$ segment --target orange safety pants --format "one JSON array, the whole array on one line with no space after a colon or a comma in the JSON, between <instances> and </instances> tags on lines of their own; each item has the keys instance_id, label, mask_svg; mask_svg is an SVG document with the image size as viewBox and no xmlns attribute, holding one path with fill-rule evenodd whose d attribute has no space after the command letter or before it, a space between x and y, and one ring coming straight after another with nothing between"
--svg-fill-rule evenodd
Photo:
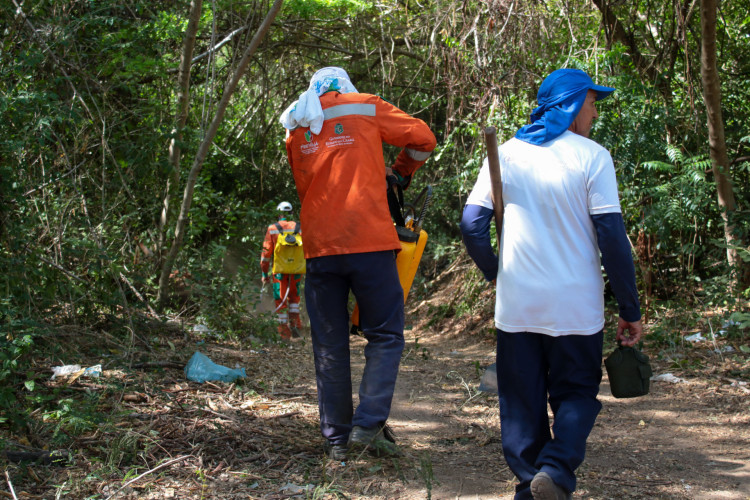
<instances>
[{"instance_id":1,"label":"orange safety pants","mask_svg":"<svg viewBox=\"0 0 750 500\"><path fill-rule=\"evenodd\" d=\"M285 340L291 339L292 335L292 327L298 329L302 327L300 315L300 305L299 284L301 280L301 274L272 274L272 281L277 315L278 327L278 332L281 338Z\"/></svg>"}]
</instances>

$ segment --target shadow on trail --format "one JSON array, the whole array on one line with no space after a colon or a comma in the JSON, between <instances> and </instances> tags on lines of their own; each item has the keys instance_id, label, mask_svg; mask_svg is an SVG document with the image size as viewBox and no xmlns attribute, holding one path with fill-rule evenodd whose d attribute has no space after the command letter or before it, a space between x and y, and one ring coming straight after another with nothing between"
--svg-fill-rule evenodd
<instances>
[{"instance_id":1,"label":"shadow on trail","mask_svg":"<svg viewBox=\"0 0 750 500\"><path fill-rule=\"evenodd\" d=\"M649 396L625 400L612 398L605 372L600 394L603 408L589 442L586 461L579 471L576 498L696 498L748 499L750 495L750 417L748 398L740 389L725 385L718 388L709 380L694 380L679 384L652 382ZM431 494L433 499L464 498L469 499L512 498L515 481L502 456L497 396L477 392L482 369L494 361L494 338L469 332L450 334L423 331L408 332L405 353L412 352L402 363L390 420L400 442L412 455L429 457L433 474ZM424 484L417 482L407 484L408 498L427 498Z\"/></svg>"}]
</instances>

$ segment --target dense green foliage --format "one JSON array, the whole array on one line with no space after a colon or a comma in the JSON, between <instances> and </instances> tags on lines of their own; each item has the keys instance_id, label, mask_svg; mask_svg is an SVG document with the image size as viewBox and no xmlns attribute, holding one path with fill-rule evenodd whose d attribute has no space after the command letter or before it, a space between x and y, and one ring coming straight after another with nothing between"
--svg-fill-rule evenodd
<instances>
[{"instance_id":1,"label":"dense green foliage","mask_svg":"<svg viewBox=\"0 0 750 500\"><path fill-rule=\"evenodd\" d=\"M748 291L741 288L727 292L735 271L726 267L722 224L708 156L705 109L700 89L699 19L673 11L675 2L620 2L614 11L658 75L658 82L639 70L631 48L609 38L598 7L585 0L544 2L289 0L261 45L232 100L196 186L185 245L178 257L175 286L191 294L188 313L229 334L263 326L244 314L259 281L257 261L264 229L279 199L297 200L286 160L280 113L305 89L312 71L331 64L345 67L360 91L378 94L431 125L439 146L414 183L413 193L430 183L436 194L426 227L430 233L423 282L461 253L458 219L483 157L482 127L493 124L505 140L527 121L540 80L556 67L578 67L618 91L602 104L593 137L611 150L618 170L624 212L639 261L641 292L675 303L720 307L721 314L748 321L742 310ZM177 72L189 5L185 2L43 0L1 12L0 87L0 330L0 409L11 408L18 388L34 389L24 364L34 340L52 324L95 325L104 318L122 327L118 334L134 334L133 317L153 300L163 248L158 248L158 220L170 172L168 148L175 122ZM218 0L204 4L191 74L190 112L181 143L183 158L182 179L222 95L223 86L269 8L269 1L238 2ZM750 110L749 21L746 2L723 2L719 18L719 57L727 144L739 210L731 215L745 245L741 255L750 261L747 243L750 230L750 163L748 153ZM175 213L167 221L167 239L174 235ZM186 305L175 299L174 311Z\"/></svg>"}]
</instances>

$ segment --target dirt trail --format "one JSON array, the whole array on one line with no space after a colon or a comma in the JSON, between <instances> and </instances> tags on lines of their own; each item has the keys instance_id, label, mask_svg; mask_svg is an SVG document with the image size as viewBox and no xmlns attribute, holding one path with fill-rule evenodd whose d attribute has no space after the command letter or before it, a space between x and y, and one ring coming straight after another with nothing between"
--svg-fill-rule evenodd
<instances>
[{"instance_id":1,"label":"dirt trail","mask_svg":"<svg viewBox=\"0 0 750 500\"><path fill-rule=\"evenodd\" d=\"M406 345L389 421L406 456L396 465L365 459L329 469L335 483L349 498L458 499L512 499L515 481L502 456L497 395L477 391L483 369L494 361L495 342L491 321L477 316L435 321L430 304L423 303L407 313ZM692 370L690 377L673 367L686 359L681 352L650 353L655 374L673 373L684 380L676 383L652 382L649 396L624 400L612 398L605 372L599 396L604 406L589 442L586 461L578 472L578 488L574 498L607 499L750 499L750 391L747 384L719 375L720 355L699 347L692 355L699 353L708 368L705 372ZM352 337L352 360L355 388L362 370L364 339ZM447 305L460 291L451 284L444 284L429 302ZM303 372L312 372L309 338L298 349L306 358L293 360ZM317 424L314 395L310 400L311 417Z\"/></svg>"},{"instance_id":2,"label":"dirt trail","mask_svg":"<svg viewBox=\"0 0 750 500\"><path fill-rule=\"evenodd\" d=\"M611 396L605 373L599 397L604 406L589 442L587 460L578 472L579 482L574 498L629 498L750 499L750 397L746 388L732 380L715 377L686 379L678 383L652 382L650 396L619 401ZM370 484L367 497L390 498L428 498L428 489L433 499L481 499L512 498L515 481L502 458L497 396L477 392L481 369L494 361L494 340L490 333L477 333L452 325L442 325L449 330L427 327L423 324L406 332L407 344L397 386L390 422L415 469L422 469L426 459L431 465L433 478L426 478L422 470L404 484L387 477ZM359 368L364 341L353 341L355 371ZM666 362L652 359L656 373L665 373L669 367Z\"/></svg>"},{"instance_id":3,"label":"dirt trail","mask_svg":"<svg viewBox=\"0 0 750 500\"><path fill-rule=\"evenodd\" d=\"M414 336L407 341L407 357L402 364L395 395L390 422L402 442L414 453L429 456L433 467L435 483L432 492L433 498L497 498L500 493L508 490L511 475L501 458L498 413L496 409L497 397L478 391L478 380L482 372L477 366L484 367L494 361L493 346L484 340L461 347L434 335L414 341ZM418 494L415 498L427 498Z\"/></svg>"},{"instance_id":4,"label":"dirt trail","mask_svg":"<svg viewBox=\"0 0 750 500\"><path fill-rule=\"evenodd\" d=\"M502 456L497 395L477 392L483 369L494 361L495 342L491 318L491 289L478 295L480 313L443 318L457 299L468 300L458 286L441 285L428 301L413 305L407 313L406 343L390 419L404 456L397 458L350 457L345 463L326 459L319 430L315 379L309 333L290 345L252 343L250 338L228 341L157 324L159 344L140 367L105 370L100 381L54 382L69 397L100 393L99 409L109 416L98 428L78 437L70 449L77 459L64 467L5 465L20 498L47 498L196 499L396 499L512 499L515 481ZM748 384L729 375L748 369L738 344L723 339L718 347L732 353L716 354L710 345L685 346L661 352L646 344L656 374L672 373L683 380L676 383L652 382L650 395L626 401L612 398L605 375L600 397L604 407L589 441L587 460L578 472L578 488L573 498L600 499L750 499L750 391ZM197 348L223 366L246 368L248 377L238 384L187 382L182 367ZM350 338L355 387L362 373L364 338ZM72 358L79 355L80 332L76 329L54 337ZM102 362L92 356L86 364ZM271 297L264 296L266 311Z\"/></svg>"}]
</instances>

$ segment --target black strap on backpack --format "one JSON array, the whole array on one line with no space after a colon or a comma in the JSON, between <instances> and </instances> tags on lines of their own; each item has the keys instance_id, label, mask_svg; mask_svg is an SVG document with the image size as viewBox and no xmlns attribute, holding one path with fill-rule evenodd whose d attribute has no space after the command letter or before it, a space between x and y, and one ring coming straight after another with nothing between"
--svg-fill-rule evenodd
<instances>
[{"instance_id":1,"label":"black strap on backpack","mask_svg":"<svg viewBox=\"0 0 750 500\"><path fill-rule=\"evenodd\" d=\"M390 214L397 226L405 226L405 221L403 215L404 198L403 193L403 188L396 176L386 176L387 184L387 198ZM397 187L396 192L392 189L393 185Z\"/></svg>"},{"instance_id":2,"label":"black strap on backpack","mask_svg":"<svg viewBox=\"0 0 750 500\"><path fill-rule=\"evenodd\" d=\"M287 233L284 237L285 239L291 237L293 240L287 240L288 243L293 244L296 240L295 235L300 233L300 223L295 221L295 225L294 229L292 233ZM278 231L280 237L285 231L278 221L274 224Z\"/></svg>"}]
</instances>

